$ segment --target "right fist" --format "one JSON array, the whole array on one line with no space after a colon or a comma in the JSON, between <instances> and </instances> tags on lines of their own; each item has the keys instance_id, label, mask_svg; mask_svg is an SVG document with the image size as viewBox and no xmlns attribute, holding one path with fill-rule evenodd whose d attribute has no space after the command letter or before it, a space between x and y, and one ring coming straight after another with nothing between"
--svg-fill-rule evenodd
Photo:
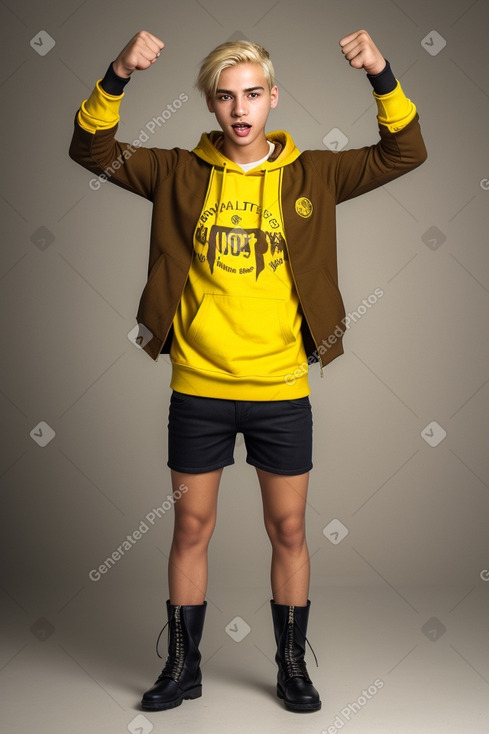
<instances>
[{"instance_id":1,"label":"right fist","mask_svg":"<svg viewBox=\"0 0 489 734\"><path fill-rule=\"evenodd\" d=\"M113 68L116 74L122 77L128 77L136 70L143 70L148 68L156 61L159 56L164 44L161 40L147 31L141 31L136 34L122 50L113 63Z\"/></svg>"}]
</instances>

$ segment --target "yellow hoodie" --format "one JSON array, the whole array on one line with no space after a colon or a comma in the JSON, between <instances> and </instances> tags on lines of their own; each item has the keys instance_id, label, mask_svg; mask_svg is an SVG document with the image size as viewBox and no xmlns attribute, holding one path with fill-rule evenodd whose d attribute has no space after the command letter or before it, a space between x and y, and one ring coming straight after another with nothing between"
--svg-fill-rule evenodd
<instances>
[{"instance_id":1,"label":"yellow hoodie","mask_svg":"<svg viewBox=\"0 0 489 734\"><path fill-rule=\"evenodd\" d=\"M220 152L222 133L203 134L194 153L212 166L204 204L194 232L194 254L185 289L173 322L174 334L170 356L173 365L171 387L179 392L226 399L261 400L293 399L310 394L306 372L291 387L284 378L307 360L300 331L302 316L288 259L281 207L281 191L283 167L301 155L289 134L281 130L267 134L267 140L280 143L282 148L276 160L266 160L246 172Z\"/></svg>"}]
</instances>

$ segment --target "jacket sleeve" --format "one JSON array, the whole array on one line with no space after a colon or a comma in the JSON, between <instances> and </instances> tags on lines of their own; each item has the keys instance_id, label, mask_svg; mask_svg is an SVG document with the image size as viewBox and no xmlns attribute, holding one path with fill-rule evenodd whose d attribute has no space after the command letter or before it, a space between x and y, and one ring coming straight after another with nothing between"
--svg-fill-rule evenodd
<instances>
[{"instance_id":1,"label":"jacket sleeve","mask_svg":"<svg viewBox=\"0 0 489 734\"><path fill-rule=\"evenodd\" d=\"M106 180L152 201L161 176L167 174L174 163L175 152L160 149L140 147L149 138L145 133L130 143L119 142L115 137L120 117L119 110L125 92L118 95L110 94L102 87L99 78L89 98L83 101L75 116L73 133L68 156L98 177L89 183L92 188L97 189Z\"/></svg>"},{"instance_id":2,"label":"jacket sleeve","mask_svg":"<svg viewBox=\"0 0 489 734\"><path fill-rule=\"evenodd\" d=\"M338 152L324 151L315 151L315 160L320 176L334 196L336 204L360 195L385 184L421 165L428 158L419 123L419 116L415 106L405 95L398 80L395 87L389 94L373 94L377 104L377 116L380 138L379 142L373 145Z\"/></svg>"}]
</instances>

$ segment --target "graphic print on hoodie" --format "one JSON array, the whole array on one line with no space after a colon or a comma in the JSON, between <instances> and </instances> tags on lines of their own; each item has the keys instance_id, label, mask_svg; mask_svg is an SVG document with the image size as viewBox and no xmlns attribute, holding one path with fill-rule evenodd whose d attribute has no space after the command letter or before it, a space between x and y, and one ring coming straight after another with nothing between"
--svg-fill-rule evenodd
<instances>
[{"instance_id":1,"label":"graphic print on hoodie","mask_svg":"<svg viewBox=\"0 0 489 734\"><path fill-rule=\"evenodd\" d=\"M278 400L302 397L310 393L306 370L291 386L284 379L307 360L301 337L302 315L288 259L281 207L281 187L283 167L301 155L287 132L279 131L267 135L268 140L281 143L282 148L276 160L266 160L247 172L220 152L222 133L203 134L194 153L212 166L206 197L194 232L194 256L184 292L173 322L174 334L170 356L173 366L171 388L180 392L228 399L259 400Z\"/></svg>"}]
</instances>

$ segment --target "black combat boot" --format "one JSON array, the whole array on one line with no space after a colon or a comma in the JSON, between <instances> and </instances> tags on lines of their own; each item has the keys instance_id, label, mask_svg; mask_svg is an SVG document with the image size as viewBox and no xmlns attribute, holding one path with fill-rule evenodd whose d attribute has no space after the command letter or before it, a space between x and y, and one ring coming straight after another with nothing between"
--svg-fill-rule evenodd
<instances>
[{"instance_id":1,"label":"black combat boot","mask_svg":"<svg viewBox=\"0 0 489 734\"><path fill-rule=\"evenodd\" d=\"M277 650L275 660L278 666L277 687L277 696L284 700L285 707L290 711L303 712L317 711L322 707L318 692L314 687L308 674L304 658L307 627L310 603L308 599L306 607L281 605L276 604L271 599L271 607Z\"/></svg>"},{"instance_id":2,"label":"black combat boot","mask_svg":"<svg viewBox=\"0 0 489 734\"><path fill-rule=\"evenodd\" d=\"M141 703L142 709L156 711L165 710L179 706L183 699L196 699L202 695L202 676L200 666L201 655L198 648L202 634L207 603L206 601L201 605L172 605L167 599L168 629L168 655L164 668L152 688L144 693ZM156 646L158 657L158 643L161 631Z\"/></svg>"}]
</instances>

